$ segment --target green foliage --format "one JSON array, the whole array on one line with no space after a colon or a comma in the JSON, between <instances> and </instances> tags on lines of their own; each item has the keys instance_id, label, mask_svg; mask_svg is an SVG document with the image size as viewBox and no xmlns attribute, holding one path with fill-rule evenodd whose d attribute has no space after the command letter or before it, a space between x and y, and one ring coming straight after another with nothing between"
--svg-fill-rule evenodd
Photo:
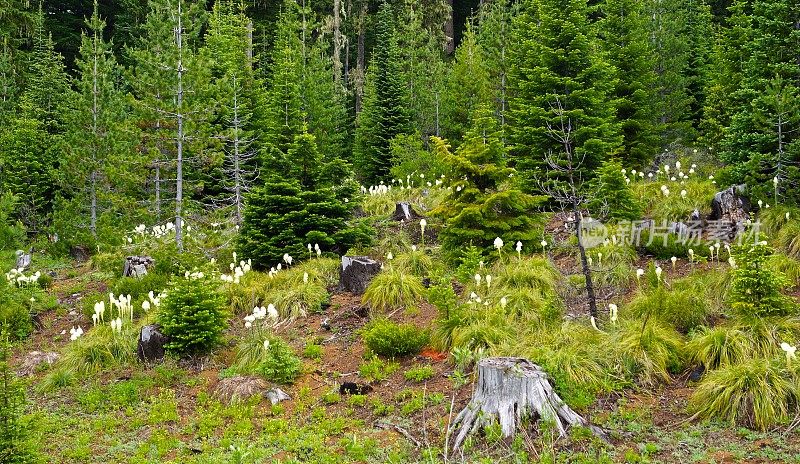
<instances>
[{"instance_id":1,"label":"green foliage","mask_svg":"<svg viewBox=\"0 0 800 464\"><path fill-rule=\"evenodd\" d=\"M282 318L294 318L321 311L322 305L330 299L326 288L333 285L338 279L338 271L339 261L329 258L315 258L301 264L279 272L273 276L258 272L252 272L245 275L240 284L229 287L231 305L237 313L251 312L254 306L267 306L273 303ZM308 280L304 281L304 275L308 273Z\"/></svg>"},{"instance_id":2,"label":"green foliage","mask_svg":"<svg viewBox=\"0 0 800 464\"><path fill-rule=\"evenodd\" d=\"M411 324L398 324L386 319L376 319L363 329L362 335L365 345L373 352L381 356L393 358L417 354L430 342L430 334L428 330L423 330Z\"/></svg>"},{"instance_id":3,"label":"green foliage","mask_svg":"<svg viewBox=\"0 0 800 464\"><path fill-rule=\"evenodd\" d=\"M685 334L704 323L710 314L711 310L703 293L694 288L676 288L668 289L664 286L660 285L648 292L639 294L623 309L630 312L634 317L642 319L648 314Z\"/></svg>"},{"instance_id":4,"label":"green foliage","mask_svg":"<svg viewBox=\"0 0 800 464\"><path fill-rule=\"evenodd\" d=\"M7 249L13 249L19 246L24 238L25 230L20 221L15 220L18 197L10 192L3 190L0 194L0 245L0 250Z\"/></svg>"},{"instance_id":5,"label":"green foliage","mask_svg":"<svg viewBox=\"0 0 800 464\"><path fill-rule=\"evenodd\" d=\"M302 373L303 366L302 362L285 342L277 338L271 338L269 345L266 349L262 359L254 371L270 381L285 384L293 383L296 378Z\"/></svg>"},{"instance_id":6,"label":"green foliage","mask_svg":"<svg viewBox=\"0 0 800 464\"><path fill-rule=\"evenodd\" d=\"M28 337L33 331L33 316L55 308L58 304L54 298L35 286L15 287L10 286L4 276L0 281L0 325L4 334L12 340L22 340Z\"/></svg>"},{"instance_id":7,"label":"green foliage","mask_svg":"<svg viewBox=\"0 0 800 464\"><path fill-rule=\"evenodd\" d=\"M423 137L417 133L415 134L399 134L390 141L390 147L392 155L393 165L390 171L392 178L402 181L412 178L416 178L421 174L432 182L444 172L445 168L432 152L426 149L423 143Z\"/></svg>"},{"instance_id":8,"label":"green foliage","mask_svg":"<svg viewBox=\"0 0 800 464\"><path fill-rule=\"evenodd\" d=\"M131 295L133 301L148 296L148 293L151 291L157 294L165 290L169 284L169 277L151 272L140 278L132 277L123 277L116 281L116 282L110 291L116 295Z\"/></svg>"},{"instance_id":9,"label":"green foliage","mask_svg":"<svg viewBox=\"0 0 800 464\"><path fill-rule=\"evenodd\" d=\"M483 250L474 245L470 245L465 248L459 260L459 263L455 274L458 281L462 283L467 283L472 281L474 275L477 273L481 266L486 260L483 255Z\"/></svg>"},{"instance_id":10,"label":"green foliage","mask_svg":"<svg viewBox=\"0 0 800 464\"><path fill-rule=\"evenodd\" d=\"M641 384L651 386L659 382L667 382L671 380L670 373L677 373L684 365L684 356L685 344L683 339L674 329L654 320L641 320L633 319L624 322L615 336L615 349L625 362L628 369Z\"/></svg>"},{"instance_id":11,"label":"green foliage","mask_svg":"<svg viewBox=\"0 0 800 464\"><path fill-rule=\"evenodd\" d=\"M28 442L28 430L22 419L25 407L25 390L12 371L8 363L10 349L5 332L0 337L0 392L0 462L11 464L22 464L35 462L33 449Z\"/></svg>"},{"instance_id":12,"label":"green foliage","mask_svg":"<svg viewBox=\"0 0 800 464\"><path fill-rule=\"evenodd\" d=\"M426 277L432 269L434 265L433 260L423 247L416 247L418 248L408 250L395 256L393 266L397 266L400 269L419 277Z\"/></svg>"},{"instance_id":13,"label":"green foliage","mask_svg":"<svg viewBox=\"0 0 800 464\"><path fill-rule=\"evenodd\" d=\"M564 122L568 119L571 130L571 151L583 161L578 174L584 179L592 178L592 171L611 155L619 151L622 141L611 97L615 84L614 71L601 50L589 18L590 10L586 0L568 0L524 1L521 14L516 16L513 23L515 45L511 50L511 63L508 84L513 96L510 103L510 135L513 151L526 191L540 191L538 181L566 181L566 175L553 172L550 176L543 173L550 168L545 156L550 156L561 164L565 148L552 132L567 128Z\"/></svg>"},{"instance_id":14,"label":"green foliage","mask_svg":"<svg viewBox=\"0 0 800 464\"><path fill-rule=\"evenodd\" d=\"M114 333L108 323L103 324L86 331L84 335L69 344L61 359L57 363L48 375L56 380L64 377L66 373L80 377L99 373L103 370L127 365L135 362L136 342L139 328L126 320L123 324L121 333ZM53 380L53 384L62 383Z\"/></svg>"},{"instance_id":15,"label":"green foliage","mask_svg":"<svg viewBox=\"0 0 800 464\"><path fill-rule=\"evenodd\" d=\"M377 18L376 45L367 74L362 109L358 115L355 135L354 158L357 173L366 185L376 185L381 181L387 181L392 162L391 142L396 136L411 133L411 123L408 91L401 72L396 30L391 7L388 3L383 3L379 8Z\"/></svg>"},{"instance_id":16,"label":"green foliage","mask_svg":"<svg viewBox=\"0 0 800 464\"><path fill-rule=\"evenodd\" d=\"M622 172L622 165L614 161L606 161L595 171L596 177L593 181L593 196L588 208L597 216L615 220L628 220L633 221L641 219L642 211L639 203L625 180L625 176Z\"/></svg>"},{"instance_id":17,"label":"green foliage","mask_svg":"<svg viewBox=\"0 0 800 464\"><path fill-rule=\"evenodd\" d=\"M662 178L654 181L636 181L632 180L631 185L635 197L641 199L646 217L651 217L658 227L669 221L686 221L695 209L704 214L710 213L710 205L715 193L719 190L717 186L706 180L692 177L687 180L673 182ZM669 191L669 196L665 196L661 187L666 186ZM685 189L686 195L680 195ZM664 176L663 172L658 176Z\"/></svg>"},{"instance_id":18,"label":"green foliage","mask_svg":"<svg viewBox=\"0 0 800 464\"><path fill-rule=\"evenodd\" d=\"M748 317L756 317L795 314L797 310L797 304L790 298L780 292L791 285L784 276L774 271L768 266L768 261L774 252L764 241L763 244L738 246L732 249L732 256L736 263L736 267L732 272L733 277L730 293L730 302L732 309L741 315Z\"/></svg>"},{"instance_id":19,"label":"green foliage","mask_svg":"<svg viewBox=\"0 0 800 464\"><path fill-rule=\"evenodd\" d=\"M349 226L347 222L352 208L343 200L352 194L351 189L338 189L328 188L304 191L295 183L275 182L256 189L249 195L243 223L238 241L238 248L241 254L253 260L254 267L262 269L277 265L287 253L295 258L307 255L307 243L318 244L323 251L341 254L358 242L365 241L365 230Z\"/></svg>"},{"instance_id":20,"label":"green foliage","mask_svg":"<svg viewBox=\"0 0 800 464\"><path fill-rule=\"evenodd\" d=\"M374 355L359 367L359 375L366 380L371 381L382 381L386 379L399 369L399 363L392 361L386 361L381 359Z\"/></svg>"},{"instance_id":21,"label":"green foliage","mask_svg":"<svg viewBox=\"0 0 800 464\"><path fill-rule=\"evenodd\" d=\"M727 421L732 425L737 423L763 431L778 425L786 424L795 414L800 396L798 369L789 367L784 360L775 360L755 358L744 360L740 363L725 365L707 374L694 393L689 403L689 408L702 418L719 418Z\"/></svg>"},{"instance_id":22,"label":"green foliage","mask_svg":"<svg viewBox=\"0 0 800 464\"><path fill-rule=\"evenodd\" d=\"M430 379L434 376L435 372L434 367L427 365L423 366L416 366L409 369L404 372L404 378L409 381L422 382Z\"/></svg>"},{"instance_id":23,"label":"green foliage","mask_svg":"<svg viewBox=\"0 0 800 464\"><path fill-rule=\"evenodd\" d=\"M363 296L362 301L376 311L383 312L394 309L413 307L422 299L425 289L420 278L410 273L392 266L379 273L369 284Z\"/></svg>"},{"instance_id":24,"label":"green foliage","mask_svg":"<svg viewBox=\"0 0 800 464\"><path fill-rule=\"evenodd\" d=\"M444 226L438 237L445 255L452 260L459 259L465 246L474 245L487 255L492 251L494 239L501 237L508 245L519 241L530 243L541 237L539 217L534 210L543 200L522 192L508 185L508 179L516 171L506 166L505 149L493 115L484 107L474 121L473 126L458 149L453 154L444 140L433 137L433 150L444 164L452 167L448 174L451 190L447 198L433 213L444 220Z\"/></svg>"},{"instance_id":25,"label":"green foliage","mask_svg":"<svg viewBox=\"0 0 800 464\"><path fill-rule=\"evenodd\" d=\"M222 332L226 326L228 316L224 297L215 287L216 283L208 276L198 277L178 277L173 280L159 308L158 319L164 334L170 338L170 342L164 348L180 356L205 355L222 342Z\"/></svg>"}]
</instances>

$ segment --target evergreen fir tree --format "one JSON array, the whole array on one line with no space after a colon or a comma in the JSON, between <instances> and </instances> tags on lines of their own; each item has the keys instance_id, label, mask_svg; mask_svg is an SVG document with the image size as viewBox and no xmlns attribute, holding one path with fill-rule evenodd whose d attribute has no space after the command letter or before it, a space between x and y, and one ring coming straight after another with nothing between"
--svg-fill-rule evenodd
<instances>
[{"instance_id":1,"label":"evergreen fir tree","mask_svg":"<svg viewBox=\"0 0 800 464\"><path fill-rule=\"evenodd\" d=\"M456 50L455 57L449 76L445 101L444 134L457 147L466 133L471 127L471 118L479 107L494 107L494 97L487 67L487 58L483 48L478 42L471 23L468 23L461 43Z\"/></svg>"},{"instance_id":2,"label":"evergreen fir tree","mask_svg":"<svg viewBox=\"0 0 800 464\"><path fill-rule=\"evenodd\" d=\"M592 195L588 204L589 210L593 217L615 220L627 220L632 221L641 219L642 208L625 179L622 166L618 161L605 161L598 169L595 177L590 188Z\"/></svg>"},{"instance_id":3,"label":"evergreen fir tree","mask_svg":"<svg viewBox=\"0 0 800 464\"><path fill-rule=\"evenodd\" d=\"M515 47L514 37L512 24L520 9L520 2L505 0L497 0L490 2L483 2L479 11L478 33L477 40L482 49L486 62L484 66L488 70L492 91L496 100L496 110L500 123L500 129L505 132L509 105L508 75L511 63L510 50Z\"/></svg>"},{"instance_id":4,"label":"evergreen fir tree","mask_svg":"<svg viewBox=\"0 0 800 464\"><path fill-rule=\"evenodd\" d=\"M138 183L134 175L141 170L136 168L136 160L130 160L129 155L135 148L135 141L127 129L127 109L124 97L118 89L118 79L122 73L114 58L111 45L101 38L106 24L99 16L96 0L94 14L87 21L88 31L84 34L76 65L79 75L68 113L64 160L60 169L61 191L64 198L58 209L61 220L58 229L63 237L69 241L87 243L86 230L90 232L93 239L97 239L98 222L105 213L113 216L106 222L118 226L117 213L122 211L116 208L124 208L130 218L134 216L132 207L141 196L129 187Z\"/></svg>"},{"instance_id":5,"label":"evergreen fir tree","mask_svg":"<svg viewBox=\"0 0 800 464\"><path fill-rule=\"evenodd\" d=\"M232 0L216 1L210 20L204 52L211 58L211 69L218 112L215 118L213 131L217 136L221 144L219 148L224 158L208 183L216 186L218 191L212 192L216 206L232 208L235 224L241 224L244 205L244 197L258 175L257 159L259 131L256 121L256 111L263 103L262 83L255 75L250 34L250 20Z\"/></svg>"},{"instance_id":6,"label":"evergreen fir tree","mask_svg":"<svg viewBox=\"0 0 800 464\"><path fill-rule=\"evenodd\" d=\"M43 231L52 208L52 203L56 192L53 180L57 164L57 145L53 145L53 137L48 133L44 124L35 118L35 114L41 114L33 103L23 98L18 115L11 123L8 129L0 132L0 191L7 191L17 196L19 201L17 207L18 217L30 232L39 233Z\"/></svg>"},{"instance_id":7,"label":"evergreen fir tree","mask_svg":"<svg viewBox=\"0 0 800 464\"><path fill-rule=\"evenodd\" d=\"M534 209L541 204L542 198L526 194L510 185L510 179L515 171L506 165L506 155L492 106L484 106L477 109L473 125L456 151L452 153L446 142L438 137L432 139L434 153L439 157L443 165L451 167L447 176L452 188L449 195L433 214L444 219L444 226L438 237L446 255L452 259L458 258L470 244L489 254L496 236L511 244L516 242L531 243L541 238L541 227Z\"/></svg>"},{"instance_id":8,"label":"evergreen fir tree","mask_svg":"<svg viewBox=\"0 0 800 464\"><path fill-rule=\"evenodd\" d=\"M367 78L363 111L358 115L354 155L354 159L358 175L364 183L373 184L388 180L392 161L390 144L394 136L411 132L411 120L409 115L407 90L400 67L400 61L391 8L385 1L379 8L376 44Z\"/></svg>"},{"instance_id":9,"label":"evergreen fir tree","mask_svg":"<svg viewBox=\"0 0 800 464\"><path fill-rule=\"evenodd\" d=\"M28 109L34 111L30 116L42 122L47 131L51 134L59 134L62 130L64 107L71 91L61 55L55 52L52 37L44 28L44 16L40 5L39 11L35 19L35 31L33 35L33 50L28 56L28 65L25 92L25 97L31 104Z\"/></svg>"},{"instance_id":10,"label":"evergreen fir tree","mask_svg":"<svg viewBox=\"0 0 800 464\"><path fill-rule=\"evenodd\" d=\"M547 155L562 151L562 144L552 136L553 128L564 124L571 126L572 146L576 156L583 159L581 176L586 180L601 162L619 151L622 141L614 116L614 103L610 97L616 84L613 69L598 52L598 45L591 33L586 0L542 0L526 2L523 11L515 20L515 35L518 45L513 51L510 84L513 91L510 112L512 123L510 128L513 154L527 191L536 191L543 179L535 179L547 166ZM551 171L552 177L559 177Z\"/></svg>"},{"instance_id":11,"label":"evergreen fir tree","mask_svg":"<svg viewBox=\"0 0 800 464\"><path fill-rule=\"evenodd\" d=\"M186 199L184 193L188 190L187 180L198 177L197 170L204 164L202 159L209 129L207 118L211 108L208 99L210 77L207 57L197 52L205 13L201 3L189 3L184 0L150 0L150 10L143 28L145 35L135 49L129 50L133 64L131 81L141 120L139 124L144 130L144 140L155 176L155 213L160 217L164 179L174 176L173 204L177 247L182 250L183 220ZM202 191L202 186L194 185L193 189Z\"/></svg>"},{"instance_id":12,"label":"evergreen fir tree","mask_svg":"<svg viewBox=\"0 0 800 464\"><path fill-rule=\"evenodd\" d=\"M742 69L742 76L733 98L739 105L732 117L723 142L723 158L734 165L734 180L746 182L758 198L768 199L772 197L772 180L778 178L779 195L794 204L800 196L800 106L797 102L800 95L800 63L797 59L797 46L800 41L800 30L796 29L797 11L789 2L774 0L760 0L752 3L752 28L745 46L747 60Z\"/></svg>"},{"instance_id":13,"label":"evergreen fir tree","mask_svg":"<svg viewBox=\"0 0 800 464\"><path fill-rule=\"evenodd\" d=\"M264 164L276 172L280 172L286 168L286 155L296 136L302 133L304 120L302 93L303 73L304 64L302 50L303 44L299 36L300 24L297 14L297 6L294 1L286 0L283 5L277 26L276 34L270 62L272 72L268 79L268 91L266 99L265 125L263 134L264 142Z\"/></svg>"},{"instance_id":14,"label":"evergreen fir tree","mask_svg":"<svg viewBox=\"0 0 800 464\"><path fill-rule=\"evenodd\" d=\"M355 204L353 200L356 190L354 184L348 181L349 176L341 162L324 163L312 135L306 132L298 135L287 153L288 171L280 176L272 176L263 186L255 188L247 197L247 204L238 242L238 248L241 254L253 260L254 268L265 269L280 263L285 252L299 260L308 255L307 244L317 245L325 252L344 254L349 247L367 240L367 235L363 229L351 226L348 222Z\"/></svg>"},{"instance_id":15,"label":"evergreen fir tree","mask_svg":"<svg viewBox=\"0 0 800 464\"><path fill-rule=\"evenodd\" d=\"M633 0L606 0L602 5L602 18L599 23L600 36L608 61L615 68L616 85L612 94L616 105L616 118L619 123L623 138L623 158L629 166L640 167L650 162L660 145L660 140L655 130L655 114L653 110L656 99L653 93L655 81L655 58L650 47L647 32L648 21L641 1Z\"/></svg>"}]
</instances>

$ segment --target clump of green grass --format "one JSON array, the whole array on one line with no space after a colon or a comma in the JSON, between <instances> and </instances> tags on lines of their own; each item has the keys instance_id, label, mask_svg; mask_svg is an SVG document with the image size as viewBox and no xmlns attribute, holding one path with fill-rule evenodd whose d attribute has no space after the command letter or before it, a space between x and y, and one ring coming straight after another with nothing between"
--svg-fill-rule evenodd
<instances>
[{"instance_id":1,"label":"clump of green grass","mask_svg":"<svg viewBox=\"0 0 800 464\"><path fill-rule=\"evenodd\" d=\"M257 306L275 305L282 318L292 318L301 317L321 310L322 306L330 298L326 289L338 280L338 260L326 258L316 258L295 267L280 271L271 278L268 273L252 272L246 274L241 283L229 288L229 298L231 305L237 314L249 313Z\"/></svg>"},{"instance_id":2,"label":"clump of green grass","mask_svg":"<svg viewBox=\"0 0 800 464\"><path fill-rule=\"evenodd\" d=\"M648 314L683 333L687 333L706 321L711 312L704 295L692 289L667 289L661 285L645 293L639 293L624 310L629 311L635 318L643 318Z\"/></svg>"},{"instance_id":3,"label":"clump of green grass","mask_svg":"<svg viewBox=\"0 0 800 464\"><path fill-rule=\"evenodd\" d=\"M403 308L413 307L422 299L425 289L419 277L394 267L389 267L380 273L371 281L364 294L362 300L364 304L368 304L372 309L381 312Z\"/></svg>"},{"instance_id":4,"label":"clump of green grass","mask_svg":"<svg viewBox=\"0 0 800 464\"><path fill-rule=\"evenodd\" d=\"M656 320L641 321L636 319L631 319L623 322L615 334L614 347L615 352L624 360L628 371L641 385L652 386L660 382L668 382L671 378L671 373L677 372L683 368L685 343L681 335L672 328Z\"/></svg>"},{"instance_id":5,"label":"clump of green grass","mask_svg":"<svg viewBox=\"0 0 800 464\"><path fill-rule=\"evenodd\" d=\"M251 330L241 341L238 346L235 360L229 371L240 374L252 374L259 375L270 381L285 384L291 384L296 378L302 374L303 366L302 362L287 343L278 337L261 330Z\"/></svg>"},{"instance_id":6,"label":"clump of green grass","mask_svg":"<svg viewBox=\"0 0 800 464\"><path fill-rule=\"evenodd\" d=\"M699 418L720 418L727 421L732 425L737 423L764 431L776 425L787 423L796 413L798 401L800 397L800 378L796 369L790 369L784 360L773 360L761 358L751 358L740 363L725 365L707 374L694 393L689 403L689 407Z\"/></svg>"},{"instance_id":7,"label":"clump of green grass","mask_svg":"<svg viewBox=\"0 0 800 464\"><path fill-rule=\"evenodd\" d=\"M411 248L406 251L396 256L392 265L397 267L419 277L424 277L429 274L433 267L433 259L426 252L423 248Z\"/></svg>"}]
</instances>

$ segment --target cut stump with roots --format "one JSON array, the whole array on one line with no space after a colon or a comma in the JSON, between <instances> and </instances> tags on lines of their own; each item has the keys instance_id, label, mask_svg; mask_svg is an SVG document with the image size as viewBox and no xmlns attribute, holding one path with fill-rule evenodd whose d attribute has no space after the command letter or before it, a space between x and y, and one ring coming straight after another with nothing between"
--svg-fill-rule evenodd
<instances>
[{"instance_id":1,"label":"cut stump with roots","mask_svg":"<svg viewBox=\"0 0 800 464\"><path fill-rule=\"evenodd\" d=\"M581 416L574 411L554 392L547 375L541 367L524 358L506 357L495 357L481 359L477 364L478 380L471 401L456 417L451 426L449 433L459 429L453 444L453 450L459 450L468 435L497 420L500 425L504 437L513 436L523 419L536 417L553 423L560 436L565 436L567 428L576 425L586 427L605 442L609 440L603 430L590 424Z\"/></svg>"}]
</instances>

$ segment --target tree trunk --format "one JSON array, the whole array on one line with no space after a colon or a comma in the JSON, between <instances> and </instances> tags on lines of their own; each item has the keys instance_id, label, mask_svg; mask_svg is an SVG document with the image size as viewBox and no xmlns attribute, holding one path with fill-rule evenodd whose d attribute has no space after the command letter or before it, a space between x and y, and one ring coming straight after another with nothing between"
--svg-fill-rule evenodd
<instances>
[{"instance_id":1,"label":"tree trunk","mask_svg":"<svg viewBox=\"0 0 800 464\"><path fill-rule=\"evenodd\" d=\"M357 115L361 112L365 75L365 40L366 18L367 14L366 5L364 5L359 13L358 24L358 35L357 52L356 73L357 75L354 80L355 102L355 111Z\"/></svg>"},{"instance_id":2,"label":"tree trunk","mask_svg":"<svg viewBox=\"0 0 800 464\"><path fill-rule=\"evenodd\" d=\"M533 417L552 422L560 436L564 436L568 427L577 425L589 428L596 435L607 442L607 436L603 430L589 424L586 420L571 409L553 390L546 373L537 365L524 358L504 357L485 358L478 362L478 380L470 403L457 415L450 428L448 435L460 427L453 443L453 450L459 450L468 435L497 419L501 427L504 437L513 436L524 418Z\"/></svg>"},{"instance_id":3,"label":"tree trunk","mask_svg":"<svg viewBox=\"0 0 800 464\"><path fill-rule=\"evenodd\" d=\"M587 294L590 316L596 320L598 315L596 299L590 267L589 266L585 247L583 243L583 238L581 229L582 223L581 213L576 204L573 209L573 213L575 216L576 233L581 262L582 269L585 279L585 285Z\"/></svg>"},{"instance_id":4,"label":"tree trunk","mask_svg":"<svg viewBox=\"0 0 800 464\"><path fill-rule=\"evenodd\" d=\"M445 22L444 29L445 37L446 41L445 46L445 53L449 55L453 54L455 50L455 45L454 34L455 30L454 25L453 0L447 0L449 7L449 15L447 21Z\"/></svg>"},{"instance_id":5,"label":"tree trunk","mask_svg":"<svg viewBox=\"0 0 800 464\"><path fill-rule=\"evenodd\" d=\"M183 119L183 82L182 51L183 53L181 6L182 0L177 1L178 8L176 38L178 54L177 73L177 109L176 113L177 121L177 143L176 206L175 233L177 247L179 251L183 251L182 222L183 171L183 140L184 136Z\"/></svg>"}]
</instances>

